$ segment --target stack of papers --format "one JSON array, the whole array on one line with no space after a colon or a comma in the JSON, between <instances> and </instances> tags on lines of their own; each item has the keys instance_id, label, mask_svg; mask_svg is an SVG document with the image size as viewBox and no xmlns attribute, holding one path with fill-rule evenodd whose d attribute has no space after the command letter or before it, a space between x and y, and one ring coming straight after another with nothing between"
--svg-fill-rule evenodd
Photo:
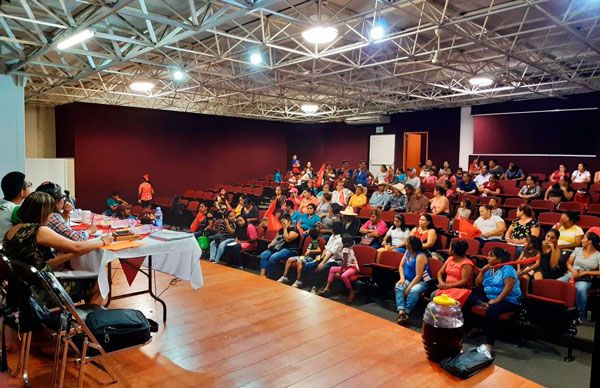
<instances>
[{"instance_id":1,"label":"stack of papers","mask_svg":"<svg viewBox=\"0 0 600 388\"><path fill-rule=\"evenodd\" d=\"M160 230L151 234L149 237L159 240L164 241L170 241L184 239L188 238L193 237L193 234L182 232L167 230Z\"/></svg>"}]
</instances>

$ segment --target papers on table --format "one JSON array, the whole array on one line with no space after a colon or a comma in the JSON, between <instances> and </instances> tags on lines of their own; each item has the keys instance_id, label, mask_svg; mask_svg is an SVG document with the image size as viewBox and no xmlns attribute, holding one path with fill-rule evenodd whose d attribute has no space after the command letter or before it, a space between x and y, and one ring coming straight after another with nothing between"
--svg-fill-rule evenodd
<instances>
[{"instance_id":1,"label":"papers on table","mask_svg":"<svg viewBox=\"0 0 600 388\"><path fill-rule=\"evenodd\" d=\"M188 238L193 237L193 234L182 232L167 230L160 230L151 234L149 237L155 239L163 241L168 241L179 240Z\"/></svg>"}]
</instances>

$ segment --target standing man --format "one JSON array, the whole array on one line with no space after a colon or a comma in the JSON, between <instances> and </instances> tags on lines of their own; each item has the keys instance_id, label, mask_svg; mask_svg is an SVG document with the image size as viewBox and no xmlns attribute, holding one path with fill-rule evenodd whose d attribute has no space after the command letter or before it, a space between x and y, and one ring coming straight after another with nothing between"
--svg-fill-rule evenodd
<instances>
[{"instance_id":1,"label":"standing man","mask_svg":"<svg viewBox=\"0 0 600 388\"><path fill-rule=\"evenodd\" d=\"M359 163L359 167L354 173L354 183L356 186L361 185L364 187L368 187L369 184L374 178L373 174L367 169L366 161L362 160Z\"/></svg>"}]
</instances>

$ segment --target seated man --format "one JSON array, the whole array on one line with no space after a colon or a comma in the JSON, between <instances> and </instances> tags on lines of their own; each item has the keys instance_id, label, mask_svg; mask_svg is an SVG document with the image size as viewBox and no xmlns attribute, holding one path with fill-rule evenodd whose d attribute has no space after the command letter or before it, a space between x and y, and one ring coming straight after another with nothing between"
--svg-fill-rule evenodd
<instances>
[{"instance_id":1,"label":"seated man","mask_svg":"<svg viewBox=\"0 0 600 388\"><path fill-rule=\"evenodd\" d=\"M348 202L348 205L356 209L359 209L363 207L367 202L367 198L365 193L366 189L361 185L356 186L356 190L355 194L351 196Z\"/></svg>"},{"instance_id":2,"label":"seated man","mask_svg":"<svg viewBox=\"0 0 600 388\"><path fill-rule=\"evenodd\" d=\"M398 212L402 212L406 211L407 197L404 193L406 187L400 183L395 185L389 185L388 187L391 189L392 193L386 206L386 209Z\"/></svg>"},{"instance_id":3,"label":"seated man","mask_svg":"<svg viewBox=\"0 0 600 388\"><path fill-rule=\"evenodd\" d=\"M474 180L475 184L478 188L483 186L485 184L484 183L488 182L491 176L491 175L487 170L487 166L483 165L480 170L480 173L476 176Z\"/></svg>"},{"instance_id":4,"label":"seated man","mask_svg":"<svg viewBox=\"0 0 600 388\"><path fill-rule=\"evenodd\" d=\"M11 220L14 211L30 193L31 183L27 181L25 175L22 173L14 171L7 174L1 179L1 187L5 198L0 199L0 239L2 239L8 230L12 228L13 224Z\"/></svg>"},{"instance_id":5,"label":"seated man","mask_svg":"<svg viewBox=\"0 0 600 388\"><path fill-rule=\"evenodd\" d=\"M125 200L121 199L118 192L117 191L113 191L110 195L110 196L106 201L106 209L104 213L105 215L112 216L116 216L118 208L120 205L124 205L128 204Z\"/></svg>"},{"instance_id":6,"label":"seated man","mask_svg":"<svg viewBox=\"0 0 600 388\"><path fill-rule=\"evenodd\" d=\"M467 194L475 194L477 191L477 187L475 183L476 182L471 181L471 176L470 174L465 172L462 176L462 180L459 181L457 185L456 192L456 193L460 195Z\"/></svg>"},{"instance_id":7,"label":"seated man","mask_svg":"<svg viewBox=\"0 0 600 388\"><path fill-rule=\"evenodd\" d=\"M407 178L405 181L405 185L410 185L415 188L420 187L421 183L420 177L416 176L416 170L413 168L409 168L407 171Z\"/></svg>"},{"instance_id":8,"label":"seated man","mask_svg":"<svg viewBox=\"0 0 600 388\"><path fill-rule=\"evenodd\" d=\"M427 212L430 204L429 199L425 196L424 196L422 191L420 187L414 189L414 194L409 196L406 211L410 213L419 213L419 214ZM407 186L404 186L408 189Z\"/></svg>"},{"instance_id":9,"label":"seated man","mask_svg":"<svg viewBox=\"0 0 600 388\"><path fill-rule=\"evenodd\" d=\"M369 201L369 205L372 207L376 207L382 209L385 207L390 198L389 194L386 191L386 187L387 185L385 181L379 181L378 186L378 190L373 193Z\"/></svg>"},{"instance_id":10,"label":"seated man","mask_svg":"<svg viewBox=\"0 0 600 388\"><path fill-rule=\"evenodd\" d=\"M345 187L343 179L336 182L336 190L333 191L332 196L332 203L336 203L343 207L347 206L350 196L353 195L352 191Z\"/></svg>"},{"instance_id":11,"label":"seated man","mask_svg":"<svg viewBox=\"0 0 600 388\"><path fill-rule=\"evenodd\" d=\"M518 193L518 197L526 199L535 199L539 197L541 193L540 187L537 183L537 177L528 176L526 179L525 184Z\"/></svg>"}]
</instances>

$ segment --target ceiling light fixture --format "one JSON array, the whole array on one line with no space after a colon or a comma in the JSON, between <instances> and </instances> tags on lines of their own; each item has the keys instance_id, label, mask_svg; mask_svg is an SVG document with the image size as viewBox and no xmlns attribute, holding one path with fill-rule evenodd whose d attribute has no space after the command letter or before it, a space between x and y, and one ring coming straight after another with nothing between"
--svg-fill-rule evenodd
<instances>
[{"instance_id":1,"label":"ceiling light fixture","mask_svg":"<svg viewBox=\"0 0 600 388\"><path fill-rule=\"evenodd\" d=\"M319 105L310 103L304 103L306 104L302 104L301 107L300 107L303 112L309 115L315 114L319 109Z\"/></svg>"},{"instance_id":2,"label":"ceiling light fixture","mask_svg":"<svg viewBox=\"0 0 600 388\"><path fill-rule=\"evenodd\" d=\"M302 37L308 42L314 44L323 44L332 42L337 36L338 32L335 27L316 26L302 32Z\"/></svg>"},{"instance_id":3,"label":"ceiling light fixture","mask_svg":"<svg viewBox=\"0 0 600 388\"><path fill-rule=\"evenodd\" d=\"M186 73L179 69L175 69L172 74L173 80L178 81L180 81L184 79L186 75Z\"/></svg>"},{"instance_id":4,"label":"ceiling light fixture","mask_svg":"<svg viewBox=\"0 0 600 388\"><path fill-rule=\"evenodd\" d=\"M254 52L256 53L251 54L250 58L250 62L254 65L258 65L262 63L263 60L261 55L262 54Z\"/></svg>"},{"instance_id":5,"label":"ceiling light fixture","mask_svg":"<svg viewBox=\"0 0 600 388\"><path fill-rule=\"evenodd\" d=\"M78 44L94 36L96 31L89 29L85 29L81 31L73 34L69 37L60 41L57 45L57 50L63 50Z\"/></svg>"},{"instance_id":6,"label":"ceiling light fixture","mask_svg":"<svg viewBox=\"0 0 600 388\"><path fill-rule=\"evenodd\" d=\"M485 87L489 86L493 84L493 80L491 78L487 77L474 77L469 80L469 82L472 86L477 87Z\"/></svg>"},{"instance_id":7,"label":"ceiling light fixture","mask_svg":"<svg viewBox=\"0 0 600 388\"><path fill-rule=\"evenodd\" d=\"M130 89L131 89L137 92L150 92L154 87L155 86L153 81L147 80L143 80L139 79L141 80L136 80L134 81L129 85Z\"/></svg>"},{"instance_id":8,"label":"ceiling light fixture","mask_svg":"<svg viewBox=\"0 0 600 388\"><path fill-rule=\"evenodd\" d=\"M385 31L383 27L379 25L376 25L371 29L370 34L370 38L375 41L383 39L383 38L385 35Z\"/></svg>"}]
</instances>

